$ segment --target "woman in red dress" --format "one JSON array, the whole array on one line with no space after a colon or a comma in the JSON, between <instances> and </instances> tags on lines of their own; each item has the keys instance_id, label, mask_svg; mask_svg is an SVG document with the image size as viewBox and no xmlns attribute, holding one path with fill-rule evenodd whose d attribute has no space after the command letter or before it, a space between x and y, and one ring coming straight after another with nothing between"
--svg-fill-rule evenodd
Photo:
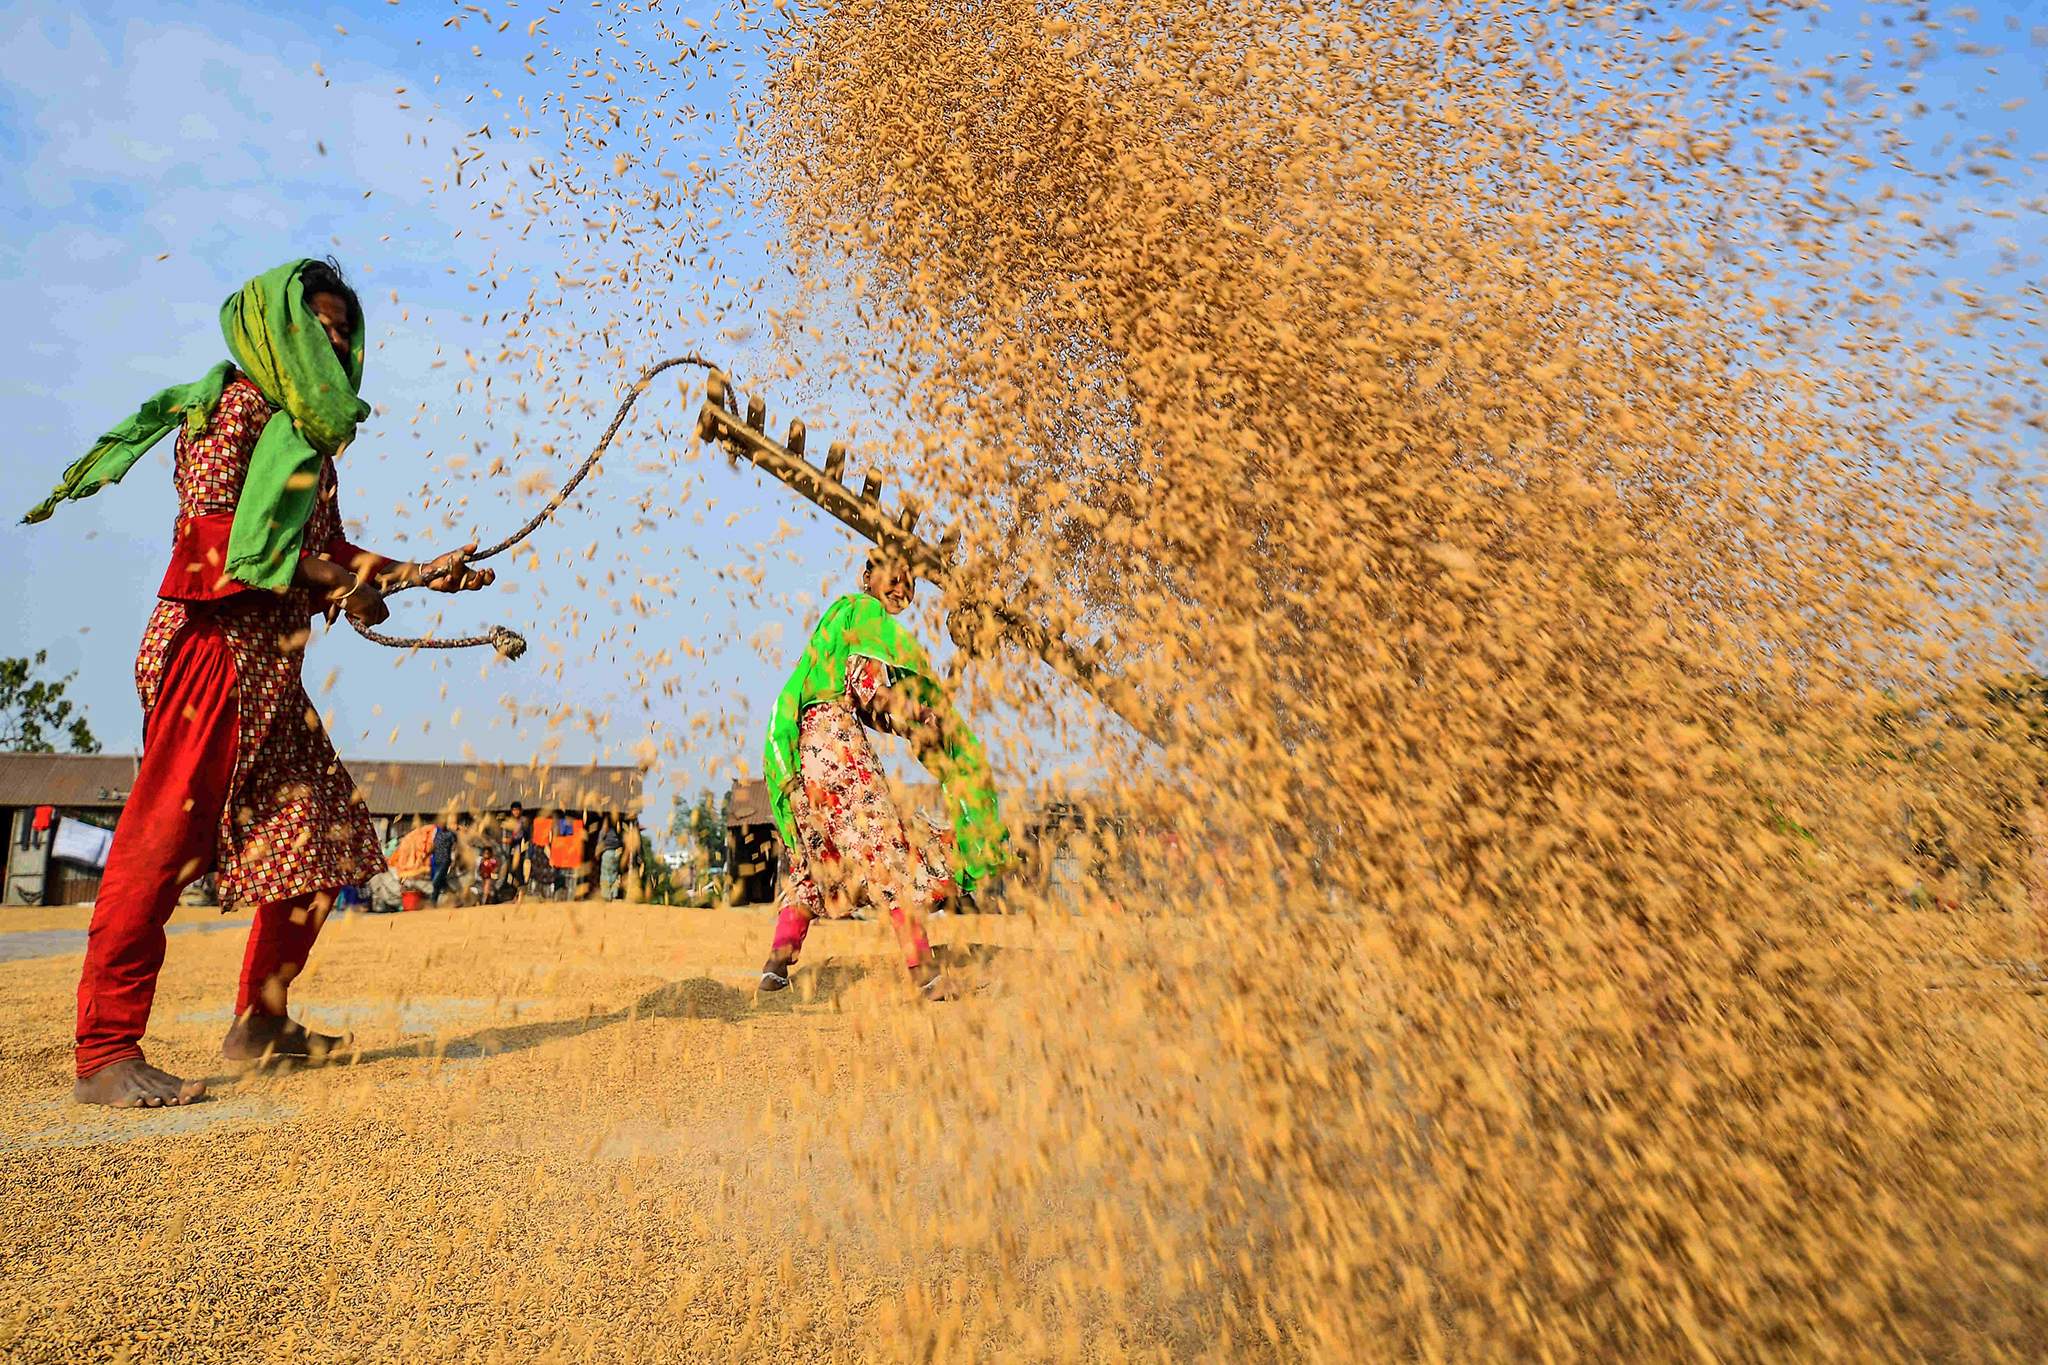
<instances>
[{"instance_id":1,"label":"woman in red dress","mask_svg":"<svg viewBox=\"0 0 2048 1365\"><path fill-rule=\"evenodd\" d=\"M343 538L334 459L367 409L355 396L360 380L363 329L360 303L331 263L302 260L256 278L223 307L223 325L234 360L197 384L165 391L93 449L32 521L65 497L82 497L119 478L146 447L177 424L175 483L179 505L172 559L139 650L135 675L146 721L140 770L118 824L93 915L78 996L75 1099L131 1108L184 1104L203 1096L204 1086L148 1065L140 1048L165 950L164 926L184 885L213 872L222 910L250 909L254 916L224 1056L321 1058L341 1040L310 1032L286 1016L286 989L304 965L338 888L362 883L385 864L368 815L304 691L300 674L312 618L345 613L368 625L385 619L384 592L417 584L448 592L486 587L494 575L465 566L470 546L421 565L368 554Z\"/></svg>"}]
</instances>

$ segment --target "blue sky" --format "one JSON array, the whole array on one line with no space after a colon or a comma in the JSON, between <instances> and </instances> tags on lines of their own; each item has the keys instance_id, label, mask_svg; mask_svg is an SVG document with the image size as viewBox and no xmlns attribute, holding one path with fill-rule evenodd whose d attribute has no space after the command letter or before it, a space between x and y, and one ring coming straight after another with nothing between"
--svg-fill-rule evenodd
<instances>
[{"instance_id":1,"label":"blue sky","mask_svg":"<svg viewBox=\"0 0 2048 1365\"><path fill-rule=\"evenodd\" d=\"M193 378L221 356L216 307L243 278L291 255L335 253L365 295L372 336L364 391L378 411L343 462L344 507L364 544L415 557L521 522L602 430L603 416L513 416L503 399L522 383L519 360L500 357L503 306L534 293L554 299L587 360L592 310L554 277L574 263L545 231L523 238L518 214L494 220L470 183L520 183L522 160L560 150L560 110L542 99L567 87L565 55L628 51L606 35L607 11L574 4L351 3L282 6L170 3L19 4L0 13L0 209L15 226L0 244L0 316L10 320L0 398L9 414L11 493L25 510L93 438L160 386ZM725 782L734 756L752 764L785 657L822 601L849 583L855 542L749 472L689 457L688 408L672 387L656 386L603 474L535 543L537 558L503 560L498 590L451 604L401 597L391 628L410 632L444 616L453 633L503 621L534 641L528 660L506 667L473 655L401 658L340 631L315 640L305 676L345 755L660 762L657 792ZM11 585L0 651L50 650L110 751L140 743L131 658L167 553L172 513L167 444L124 483L31 529L0 520L0 570ZM1953 130L2002 132L2029 168L2043 154L2048 8L1996 2L1954 19L1952 37L2006 46L1995 60L1942 48L1922 75L1930 138L1954 102ZM767 268L755 223L733 214L690 293L585 375L585 397L608 413L619 368L698 348L745 376L765 367L747 282ZM749 52L743 47L696 77L699 117L656 152L671 165L718 159L732 132L726 101L749 94ZM777 416L794 406L810 421L814 444L875 425L816 385L791 385ZM1782 63L1883 44L1849 6L1813 36L1780 37ZM2013 225L2022 267L2002 288L2042 278L2039 202ZM1085 750L1044 728L1011 777ZM2020 192L1961 182L1944 197L2039 195L2037 173ZM660 5L673 22L717 23L717 5ZM2001 254L1986 240L1957 266L1990 274ZM474 146L490 156L451 185L452 158ZM500 400L487 411L476 387L488 378Z\"/></svg>"},{"instance_id":2,"label":"blue sky","mask_svg":"<svg viewBox=\"0 0 2048 1365\"><path fill-rule=\"evenodd\" d=\"M0 207L17 226L0 248L0 314L16 319L0 393L9 412L14 496L24 509L92 439L158 387L194 377L222 355L215 315L220 299L247 275L294 254L336 254L367 301L372 340L364 391L378 412L343 460L344 510L367 545L414 557L516 526L593 441L603 421L562 423L545 452L481 426L467 356L492 357L503 330L481 320L473 284L488 267L510 298L564 264L543 240L523 244L442 185L464 136L551 88L547 40L569 53L602 41L592 11L496 6L488 24L471 8L408 3L294 6L288 13L224 3L29 5L0 20ZM540 560L500 560L501 586L477 599L398 599L391 629L408 634L444 610L451 634L499 620L528 635L535 648L519 665L486 664L481 653L399 657L340 630L315 640L305 676L345 755L562 761L660 759L659 788L723 785L735 754L752 763L785 653L822 597L848 581L852 539L720 460L687 463L684 440L651 441L645 423L687 428L690 411L670 386L649 394L611 467L535 543ZM0 568L11 582L5 650L49 649L109 750L133 750L141 737L131 658L167 553L172 515L167 442L124 482L38 526L0 530ZM743 368L745 348L686 329L626 346L631 364L691 345ZM773 545L771 591L734 579ZM743 240L726 251L736 275L759 253ZM707 126L701 151L711 155L731 130ZM507 476L480 477L493 455L508 458ZM814 430L835 432L831 413L813 410Z\"/></svg>"}]
</instances>

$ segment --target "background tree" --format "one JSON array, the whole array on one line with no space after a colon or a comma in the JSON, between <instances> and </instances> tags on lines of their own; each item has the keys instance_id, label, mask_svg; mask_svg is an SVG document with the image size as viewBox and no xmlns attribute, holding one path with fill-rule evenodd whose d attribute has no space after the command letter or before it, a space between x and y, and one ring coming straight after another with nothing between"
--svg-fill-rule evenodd
<instances>
[{"instance_id":1,"label":"background tree","mask_svg":"<svg viewBox=\"0 0 2048 1365\"><path fill-rule=\"evenodd\" d=\"M715 799L710 791L701 792L689 818L691 835L704 854L706 867L726 865L728 851L725 802Z\"/></svg>"},{"instance_id":2,"label":"background tree","mask_svg":"<svg viewBox=\"0 0 2048 1365\"><path fill-rule=\"evenodd\" d=\"M73 715L73 703L63 696L75 673L51 682L33 676L47 663L47 652L39 650L32 658L0 658L0 750L24 752L55 752L58 737L68 742L71 753L97 753L101 748L83 714Z\"/></svg>"},{"instance_id":3,"label":"background tree","mask_svg":"<svg viewBox=\"0 0 2048 1365\"><path fill-rule=\"evenodd\" d=\"M668 827L669 840L678 848L686 847L692 836L692 828L689 809L684 803L680 793L676 793L672 795L671 816Z\"/></svg>"}]
</instances>

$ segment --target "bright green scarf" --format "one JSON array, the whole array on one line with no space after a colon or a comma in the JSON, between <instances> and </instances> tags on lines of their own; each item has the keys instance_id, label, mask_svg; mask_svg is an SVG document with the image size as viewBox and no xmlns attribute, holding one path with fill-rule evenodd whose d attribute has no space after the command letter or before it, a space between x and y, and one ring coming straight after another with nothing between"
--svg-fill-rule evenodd
<instances>
[{"instance_id":1,"label":"bright green scarf","mask_svg":"<svg viewBox=\"0 0 2048 1365\"><path fill-rule=\"evenodd\" d=\"M137 413L109 431L67 470L52 495L24 516L25 523L43 522L61 501L87 497L122 478L141 456L177 426L196 436L210 422L232 370L240 368L275 409L253 451L232 524L226 572L239 582L277 590L290 584L299 557L305 525L317 498L322 459L341 450L371 409L358 398L364 355L364 329L358 317L346 368L339 362L297 279L310 260L299 259L257 276L224 302L220 321L232 363L219 364L196 382L169 387L145 401Z\"/></svg>"},{"instance_id":2,"label":"bright green scarf","mask_svg":"<svg viewBox=\"0 0 2048 1365\"><path fill-rule=\"evenodd\" d=\"M957 885L968 893L1008 861L1007 839L983 748L947 699L920 644L873 595L855 594L833 601L819 621L798 664L779 695L766 741L765 770L773 817L786 847L798 849L790 807L789 788L798 779L800 715L808 705L844 694L847 661L852 654L871 657L915 678L919 700L941 716L945 741L944 752L920 756L941 784L955 836Z\"/></svg>"}]
</instances>

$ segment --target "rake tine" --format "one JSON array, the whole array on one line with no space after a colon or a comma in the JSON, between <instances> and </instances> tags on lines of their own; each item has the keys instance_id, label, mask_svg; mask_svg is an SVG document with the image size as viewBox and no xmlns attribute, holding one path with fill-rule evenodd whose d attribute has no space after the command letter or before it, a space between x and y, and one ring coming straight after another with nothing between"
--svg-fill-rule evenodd
<instances>
[{"instance_id":1,"label":"rake tine","mask_svg":"<svg viewBox=\"0 0 2048 1365\"><path fill-rule=\"evenodd\" d=\"M706 380L706 400L697 417L695 433L699 442L716 439L720 430L713 410L729 412L729 381L722 372L713 370Z\"/></svg>"},{"instance_id":2,"label":"rake tine","mask_svg":"<svg viewBox=\"0 0 2048 1365\"><path fill-rule=\"evenodd\" d=\"M963 581L952 559L962 537L957 526L947 528L936 546L914 533L922 511L908 495L893 518L881 507L882 473L872 468L864 472L857 497L843 482L848 450L843 442L831 442L821 470L802 457L807 433L801 420L792 420L786 447L765 434L766 399L750 395L744 420L731 403L736 392L724 375L713 375L698 420L698 433L722 444L736 463L743 457L869 541L904 556L913 573L953 596L963 594L949 617L949 628L963 648L986 649L1005 638L1037 656L1143 733L1162 743L1172 720L1105 665L1094 645L1073 643L1062 627L1042 625L993 601L977 601L978 594Z\"/></svg>"}]
</instances>

